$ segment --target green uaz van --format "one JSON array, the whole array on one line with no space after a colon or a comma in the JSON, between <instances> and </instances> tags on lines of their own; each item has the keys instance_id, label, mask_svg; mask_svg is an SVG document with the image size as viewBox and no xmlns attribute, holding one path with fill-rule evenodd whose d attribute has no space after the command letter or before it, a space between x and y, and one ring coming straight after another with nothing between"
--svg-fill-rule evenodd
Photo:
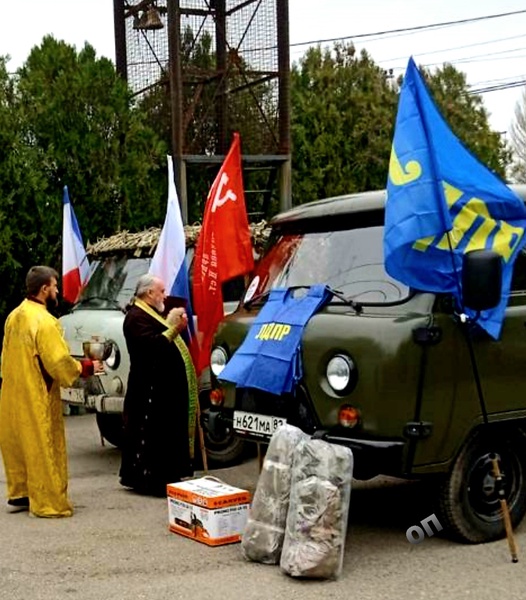
<instances>
[{"instance_id":1,"label":"green uaz van","mask_svg":"<svg viewBox=\"0 0 526 600\"><path fill-rule=\"evenodd\" d=\"M496 342L477 327L467 338L450 296L413 290L388 276L384 269L383 236L385 192L381 191L332 198L303 205L274 217L270 242L236 312L226 317L217 330L211 356L213 377L212 406L207 415L209 428L226 423L242 438L267 442L278 426L286 421L321 439L351 447L355 457L355 478L368 479L380 474L406 478L435 477L438 484L436 512L441 524L456 537L467 542L485 542L504 535L498 487L491 461L496 454L503 477L502 484L514 525L520 521L526 509L526 252L522 252L515 262L512 289L500 339ZM304 288L321 282L336 291L330 303L312 317L305 329L301 344L303 376L292 394L277 396L251 389L240 389L220 381L221 371L243 340L269 292L274 287ZM471 342L484 399L481 403L467 339ZM526 185L513 189L525 199Z\"/></svg>"}]
</instances>

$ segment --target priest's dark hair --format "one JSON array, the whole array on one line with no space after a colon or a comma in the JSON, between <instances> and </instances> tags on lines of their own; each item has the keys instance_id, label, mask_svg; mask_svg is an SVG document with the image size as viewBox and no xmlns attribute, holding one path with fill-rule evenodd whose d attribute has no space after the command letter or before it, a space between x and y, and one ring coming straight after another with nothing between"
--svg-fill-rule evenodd
<instances>
[{"instance_id":1,"label":"priest's dark hair","mask_svg":"<svg viewBox=\"0 0 526 600\"><path fill-rule=\"evenodd\" d=\"M26 290L27 296L33 297L38 295L43 285L50 285L52 279L54 278L58 281L59 276L56 270L50 267L41 265L31 267L26 276Z\"/></svg>"}]
</instances>

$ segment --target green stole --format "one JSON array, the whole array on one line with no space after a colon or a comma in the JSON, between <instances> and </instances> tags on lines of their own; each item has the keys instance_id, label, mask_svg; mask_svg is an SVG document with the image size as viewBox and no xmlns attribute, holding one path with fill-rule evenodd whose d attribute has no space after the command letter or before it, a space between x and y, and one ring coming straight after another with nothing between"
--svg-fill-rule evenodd
<instances>
[{"instance_id":1,"label":"green stole","mask_svg":"<svg viewBox=\"0 0 526 600\"><path fill-rule=\"evenodd\" d=\"M194 445L196 425L196 420L198 396L198 386L195 368L189 350L181 336L177 334L173 341L178 349L183 359L188 385L188 424L189 446L190 458L194 459ZM138 307L169 329L170 327L169 323L149 305L136 297L133 304Z\"/></svg>"}]
</instances>

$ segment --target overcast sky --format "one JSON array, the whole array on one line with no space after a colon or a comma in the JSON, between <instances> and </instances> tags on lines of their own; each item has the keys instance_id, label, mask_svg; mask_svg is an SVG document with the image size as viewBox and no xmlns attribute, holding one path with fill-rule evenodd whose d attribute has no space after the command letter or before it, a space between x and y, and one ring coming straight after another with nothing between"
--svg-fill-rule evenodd
<instances>
[{"instance_id":1,"label":"overcast sky","mask_svg":"<svg viewBox=\"0 0 526 600\"><path fill-rule=\"evenodd\" d=\"M289 0L291 53L292 60L298 60L307 47L293 45L308 41L339 37L352 39L359 50L364 47L381 67L393 68L395 76L404 72L409 55L413 55L417 64L433 67L448 61L467 74L469 84L478 90L526 80L526 13L416 32L360 37L364 34L377 33L403 28L421 26L517 11L526 11L525 0L396 0ZM113 0L22 0L3 8L0 24L0 55L11 55L9 68L13 70L24 62L33 46L38 45L46 33L81 48L87 40L99 53L114 60ZM491 115L490 122L495 131L509 131L516 104L522 98L523 86L483 93L484 102Z\"/></svg>"}]
</instances>

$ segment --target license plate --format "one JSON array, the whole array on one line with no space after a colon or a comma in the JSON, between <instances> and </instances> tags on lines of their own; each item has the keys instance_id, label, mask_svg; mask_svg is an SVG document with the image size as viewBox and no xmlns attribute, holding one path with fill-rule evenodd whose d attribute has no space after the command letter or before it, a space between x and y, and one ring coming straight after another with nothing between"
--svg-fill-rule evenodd
<instances>
[{"instance_id":1,"label":"license plate","mask_svg":"<svg viewBox=\"0 0 526 600\"><path fill-rule=\"evenodd\" d=\"M85 397L84 390L79 388L61 388L61 399L66 402L72 404L85 404Z\"/></svg>"},{"instance_id":2,"label":"license plate","mask_svg":"<svg viewBox=\"0 0 526 600\"><path fill-rule=\"evenodd\" d=\"M243 411L234 411L233 426L236 431L258 435L270 436L282 425L286 424L286 419L278 417L245 412Z\"/></svg>"}]
</instances>

